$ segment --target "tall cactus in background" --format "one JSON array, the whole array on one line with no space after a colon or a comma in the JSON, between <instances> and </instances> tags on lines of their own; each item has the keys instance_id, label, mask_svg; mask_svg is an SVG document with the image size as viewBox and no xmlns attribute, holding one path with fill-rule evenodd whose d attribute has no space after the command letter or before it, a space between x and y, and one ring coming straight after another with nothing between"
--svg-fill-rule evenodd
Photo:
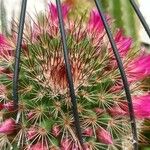
<instances>
[{"instance_id":1,"label":"tall cactus in background","mask_svg":"<svg viewBox=\"0 0 150 150\"><path fill-rule=\"evenodd\" d=\"M0 29L1 30L3 34L7 34L7 27L6 14L7 16L5 6L4 4L4 1L2 0L0 2L0 20L1 24Z\"/></svg>"},{"instance_id":2,"label":"tall cactus in background","mask_svg":"<svg viewBox=\"0 0 150 150\"><path fill-rule=\"evenodd\" d=\"M124 29L126 34L131 36L137 40L138 38L138 31L137 26L138 28L137 24L138 24L135 13L134 12L132 9L132 8L129 1L125 0L103 0L101 1L106 12L109 12L113 17L114 19L115 17L116 26L120 28L120 27Z\"/></svg>"}]
</instances>

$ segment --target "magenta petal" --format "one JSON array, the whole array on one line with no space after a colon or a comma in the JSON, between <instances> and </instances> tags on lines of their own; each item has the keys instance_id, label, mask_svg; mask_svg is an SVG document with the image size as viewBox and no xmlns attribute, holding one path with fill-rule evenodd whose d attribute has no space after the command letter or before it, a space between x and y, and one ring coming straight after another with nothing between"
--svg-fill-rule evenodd
<instances>
[{"instance_id":1,"label":"magenta petal","mask_svg":"<svg viewBox=\"0 0 150 150\"><path fill-rule=\"evenodd\" d=\"M123 31L119 29L117 33L116 34L114 39L116 40L114 41L121 41L123 38Z\"/></svg>"},{"instance_id":2,"label":"magenta petal","mask_svg":"<svg viewBox=\"0 0 150 150\"><path fill-rule=\"evenodd\" d=\"M127 65L126 68L127 75L129 82L132 82L140 80L150 75L150 55L143 55L141 56L140 56L136 58Z\"/></svg>"},{"instance_id":3,"label":"magenta petal","mask_svg":"<svg viewBox=\"0 0 150 150\"><path fill-rule=\"evenodd\" d=\"M6 50L10 50L12 48L8 41L8 40L4 35L0 34L0 51L3 50L8 49Z\"/></svg>"},{"instance_id":4,"label":"magenta petal","mask_svg":"<svg viewBox=\"0 0 150 150\"><path fill-rule=\"evenodd\" d=\"M117 45L117 47L121 57L127 56L126 55L130 49L132 44L132 39L129 37L127 37L123 35L123 31L121 30L120 30L116 33L115 37L115 41Z\"/></svg>"},{"instance_id":5,"label":"magenta petal","mask_svg":"<svg viewBox=\"0 0 150 150\"><path fill-rule=\"evenodd\" d=\"M49 5L50 15L50 19L53 21L57 21L58 19L58 12L56 7L57 6L51 3ZM62 14L64 19L66 19L67 16L69 12L69 5L65 4L62 4Z\"/></svg>"},{"instance_id":6,"label":"magenta petal","mask_svg":"<svg viewBox=\"0 0 150 150\"><path fill-rule=\"evenodd\" d=\"M140 119L150 118L150 95L145 95L143 96L137 96L133 97L133 104L134 108L135 116Z\"/></svg>"},{"instance_id":7,"label":"magenta petal","mask_svg":"<svg viewBox=\"0 0 150 150\"><path fill-rule=\"evenodd\" d=\"M119 41L117 44L117 47L119 51L121 56L124 57L126 55L130 48L132 43L132 40L130 39L124 39L123 41Z\"/></svg>"},{"instance_id":8,"label":"magenta petal","mask_svg":"<svg viewBox=\"0 0 150 150\"><path fill-rule=\"evenodd\" d=\"M0 35L0 47L4 46L8 46L7 40L5 36L1 34Z\"/></svg>"},{"instance_id":9,"label":"magenta petal","mask_svg":"<svg viewBox=\"0 0 150 150\"><path fill-rule=\"evenodd\" d=\"M14 51L13 53L13 48L10 44L8 40L4 35L0 34L0 59L4 59L3 58L7 60L12 60L12 58Z\"/></svg>"},{"instance_id":10,"label":"magenta petal","mask_svg":"<svg viewBox=\"0 0 150 150\"><path fill-rule=\"evenodd\" d=\"M95 31L99 33L97 34L99 34L104 31L104 26L100 16L99 15L98 11L95 9L93 9L90 14L89 22L88 23L88 27L87 27L90 33L91 32L95 32ZM111 20L110 19L110 17L106 16L107 21Z\"/></svg>"}]
</instances>

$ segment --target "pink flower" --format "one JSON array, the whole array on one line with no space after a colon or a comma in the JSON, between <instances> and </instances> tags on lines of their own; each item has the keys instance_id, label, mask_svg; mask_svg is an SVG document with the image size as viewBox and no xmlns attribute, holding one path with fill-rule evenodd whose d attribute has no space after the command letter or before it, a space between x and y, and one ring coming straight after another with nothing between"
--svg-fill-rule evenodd
<instances>
[{"instance_id":1,"label":"pink flower","mask_svg":"<svg viewBox=\"0 0 150 150\"><path fill-rule=\"evenodd\" d=\"M15 130L16 126L15 120L11 118L6 120L0 125L0 133L8 134L12 134Z\"/></svg>"},{"instance_id":2,"label":"pink flower","mask_svg":"<svg viewBox=\"0 0 150 150\"><path fill-rule=\"evenodd\" d=\"M9 60L12 59L13 51L12 44L11 46L9 41L4 35L0 34L0 58L3 59Z\"/></svg>"},{"instance_id":3,"label":"pink flower","mask_svg":"<svg viewBox=\"0 0 150 150\"><path fill-rule=\"evenodd\" d=\"M133 105L135 116L137 119L143 119L148 118L149 120L150 116L150 95L143 95L141 96L134 96L132 97ZM126 101L122 101L124 102L119 103L120 108L124 111L129 115L128 109L128 105Z\"/></svg>"},{"instance_id":4,"label":"pink flower","mask_svg":"<svg viewBox=\"0 0 150 150\"><path fill-rule=\"evenodd\" d=\"M112 138L109 132L106 130L102 128L98 128L96 132L97 133L97 137L99 141L105 144L113 144Z\"/></svg>"},{"instance_id":5,"label":"pink flower","mask_svg":"<svg viewBox=\"0 0 150 150\"><path fill-rule=\"evenodd\" d=\"M48 13L49 17L48 15L49 19L48 17L49 24L45 24L45 26L43 26L38 22L34 22L33 24L33 28L31 29L32 31L31 35L29 35L31 39L32 42L37 42L39 39L41 35L45 34L49 34L50 37L55 37L57 36L59 32L59 28L58 25L59 27L58 18L58 13L56 5L55 5L51 3L49 5L49 15ZM68 15L69 11L69 5L68 5L64 3L63 5L62 3L62 9L63 17L64 21L65 21Z\"/></svg>"},{"instance_id":6,"label":"pink flower","mask_svg":"<svg viewBox=\"0 0 150 150\"><path fill-rule=\"evenodd\" d=\"M127 37L123 35L123 31L121 30L119 30L115 36L115 41L117 45L117 47L121 57L127 56L126 55L127 53L131 47L132 43L132 39L129 37Z\"/></svg>"},{"instance_id":7,"label":"pink flower","mask_svg":"<svg viewBox=\"0 0 150 150\"><path fill-rule=\"evenodd\" d=\"M114 38L114 39L116 43L117 48L121 58L123 59L127 54L129 51L131 47L132 43L132 39L129 37L127 37L123 35L123 31L121 30L119 30L116 34ZM112 49L111 45L109 45L110 52L109 56L110 54L110 60L111 60L108 65L110 68L108 69L116 68L118 67L117 62Z\"/></svg>"},{"instance_id":8,"label":"pink flower","mask_svg":"<svg viewBox=\"0 0 150 150\"><path fill-rule=\"evenodd\" d=\"M133 60L127 64L126 69L126 71L129 83L130 82L132 82L140 80L148 76L149 74L150 76L150 55L142 55L138 57Z\"/></svg>"},{"instance_id":9,"label":"pink flower","mask_svg":"<svg viewBox=\"0 0 150 150\"><path fill-rule=\"evenodd\" d=\"M146 95L142 96L137 96L133 97L133 104L135 115L137 118L142 119L146 118L150 118L150 95Z\"/></svg>"},{"instance_id":10,"label":"pink flower","mask_svg":"<svg viewBox=\"0 0 150 150\"><path fill-rule=\"evenodd\" d=\"M93 9L90 14L89 23L88 21L87 29L87 33L91 39L93 44L94 45L98 46L101 42L100 42L103 38L103 37L105 34L104 26L100 16L99 17L99 12L95 9ZM109 16L106 16L107 21L109 22L110 18Z\"/></svg>"},{"instance_id":11,"label":"pink flower","mask_svg":"<svg viewBox=\"0 0 150 150\"><path fill-rule=\"evenodd\" d=\"M37 143L33 145L28 149L31 150L47 150L49 149L45 146L47 145L45 145L41 142L37 142Z\"/></svg>"},{"instance_id":12,"label":"pink flower","mask_svg":"<svg viewBox=\"0 0 150 150\"><path fill-rule=\"evenodd\" d=\"M49 15L51 16L49 16L52 21L53 22L57 22L58 20L58 13L56 5L55 5L51 3L49 5L50 14ZM65 4L62 4L62 11L63 19L67 19L66 18L69 12L69 5Z\"/></svg>"},{"instance_id":13,"label":"pink flower","mask_svg":"<svg viewBox=\"0 0 150 150\"><path fill-rule=\"evenodd\" d=\"M52 128L52 133L55 137L59 136L60 132L60 128L59 125L54 125Z\"/></svg>"},{"instance_id":14,"label":"pink flower","mask_svg":"<svg viewBox=\"0 0 150 150\"><path fill-rule=\"evenodd\" d=\"M3 49L9 49L11 46L7 43L9 43L7 39L4 35L0 34L0 51Z\"/></svg>"},{"instance_id":15,"label":"pink flower","mask_svg":"<svg viewBox=\"0 0 150 150\"><path fill-rule=\"evenodd\" d=\"M89 136L89 137L93 135L93 131L92 128L89 127L87 128L83 131L83 135L85 136Z\"/></svg>"},{"instance_id":16,"label":"pink flower","mask_svg":"<svg viewBox=\"0 0 150 150\"><path fill-rule=\"evenodd\" d=\"M93 9L90 14L90 16L88 24L88 31L91 33L97 32L97 34L101 34L104 30L104 26L98 11L95 9ZM106 16L107 21L109 21L110 17Z\"/></svg>"}]
</instances>

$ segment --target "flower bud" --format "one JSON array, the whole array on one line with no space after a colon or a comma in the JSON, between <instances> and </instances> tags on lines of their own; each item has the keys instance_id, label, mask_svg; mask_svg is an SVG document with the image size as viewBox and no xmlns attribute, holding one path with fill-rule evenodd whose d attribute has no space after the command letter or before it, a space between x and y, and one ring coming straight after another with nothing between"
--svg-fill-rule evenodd
<instances>
[{"instance_id":1,"label":"flower bud","mask_svg":"<svg viewBox=\"0 0 150 150\"><path fill-rule=\"evenodd\" d=\"M55 137L59 136L60 132L60 128L59 125L54 125L52 128L52 133Z\"/></svg>"},{"instance_id":2,"label":"flower bud","mask_svg":"<svg viewBox=\"0 0 150 150\"><path fill-rule=\"evenodd\" d=\"M118 116L123 116L127 115L127 112L126 112L118 106L116 106L112 107L112 108L108 110L109 114L113 117Z\"/></svg>"},{"instance_id":3,"label":"flower bud","mask_svg":"<svg viewBox=\"0 0 150 150\"><path fill-rule=\"evenodd\" d=\"M97 107L97 108L94 109L94 110L98 116L102 114L104 111L103 109Z\"/></svg>"},{"instance_id":4,"label":"flower bud","mask_svg":"<svg viewBox=\"0 0 150 150\"><path fill-rule=\"evenodd\" d=\"M61 143L61 150L71 150L71 148L72 144L70 139L66 138L62 140Z\"/></svg>"},{"instance_id":5,"label":"flower bud","mask_svg":"<svg viewBox=\"0 0 150 150\"><path fill-rule=\"evenodd\" d=\"M93 131L92 128L89 127L87 128L83 131L83 135L86 136L90 137L91 136L93 135Z\"/></svg>"},{"instance_id":6,"label":"flower bud","mask_svg":"<svg viewBox=\"0 0 150 150\"><path fill-rule=\"evenodd\" d=\"M0 133L8 134L12 134L14 132L16 125L15 120L11 118L6 120L0 125Z\"/></svg>"},{"instance_id":7,"label":"flower bud","mask_svg":"<svg viewBox=\"0 0 150 150\"><path fill-rule=\"evenodd\" d=\"M102 128L98 128L96 132L97 133L97 137L99 141L105 144L113 144L112 138L109 132L106 130Z\"/></svg>"},{"instance_id":8,"label":"flower bud","mask_svg":"<svg viewBox=\"0 0 150 150\"><path fill-rule=\"evenodd\" d=\"M37 130L33 127L29 128L29 130L27 132L27 139L29 140L33 139L36 135L37 134Z\"/></svg>"},{"instance_id":9,"label":"flower bud","mask_svg":"<svg viewBox=\"0 0 150 150\"><path fill-rule=\"evenodd\" d=\"M35 112L31 111L27 114L27 117L29 120L32 119L35 114Z\"/></svg>"}]
</instances>

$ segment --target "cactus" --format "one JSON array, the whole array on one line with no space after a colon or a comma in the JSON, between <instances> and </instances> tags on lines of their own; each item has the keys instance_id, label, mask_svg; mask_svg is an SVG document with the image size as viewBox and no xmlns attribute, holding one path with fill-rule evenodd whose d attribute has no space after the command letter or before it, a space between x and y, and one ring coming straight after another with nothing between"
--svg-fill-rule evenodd
<instances>
[{"instance_id":1,"label":"cactus","mask_svg":"<svg viewBox=\"0 0 150 150\"><path fill-rule=\"evenodd\" d=\"M3 34L7 34L8 33L7 30L8 32L7 27L7 22L6 18L7 18L6 10L4 5L4 1L2 0L0 2L0 17L1 27L0 25L1 29L0 30L1 30Z\"/></svg>"},{"instance_id":2,"label":"cactus","mask_svg":"<svg viewBox=\"0 0 150 150\"><path fill-rule=\"evenodd\" d=\"M63 4L62 8L67 38L68 53L77 101L77 105L84 144L81 146L77 138L72 111L72 104L70 98L62 49L62 45L59 30L56 5L50 4L46 14L40 15L30 24L29 22L25 24L24 36L22 45L21 64L19 86L19 106L17 111L13 108L12 84L15 42L17 34L9 37L0 34L0 111L0 149L7 150L15 149L16 150L58 150L98 150L102 149L107 150L119 150L132 149L132 139L129 115L126 98L117 64L105 32L104 27L97 11L94 9L88 14L75 19L69 14L70 6ZM116 30L113 34L117 46L128 78L132 96L134 109L137 122L137 126L139 142L145 142L141 132L141 127L145 118L150 118L150 95L142 90L140 82L150 74L150 55L145 53L141 54L132 47L132 38L124 36L121 30ZM108 15L107 20L112 27L112 21Z\"/></svg>"},{"instance_id":3,"label":"cactus","mask_svg":"<svg viewBox=\"0 0 150 150\"><path fill-rule=\"evenodd\" d=\"M113 17L115 20L116 26L120 28L123 28L124 29L126 34L132 37L136 40L138 40L138 23L136 15L132 8L132 7L129 1L123 0L110 0L112 1L107 0L103 0L101 1L104 7L104 9L105 11L110 13Z\"/></svg>"}]
</instances>

